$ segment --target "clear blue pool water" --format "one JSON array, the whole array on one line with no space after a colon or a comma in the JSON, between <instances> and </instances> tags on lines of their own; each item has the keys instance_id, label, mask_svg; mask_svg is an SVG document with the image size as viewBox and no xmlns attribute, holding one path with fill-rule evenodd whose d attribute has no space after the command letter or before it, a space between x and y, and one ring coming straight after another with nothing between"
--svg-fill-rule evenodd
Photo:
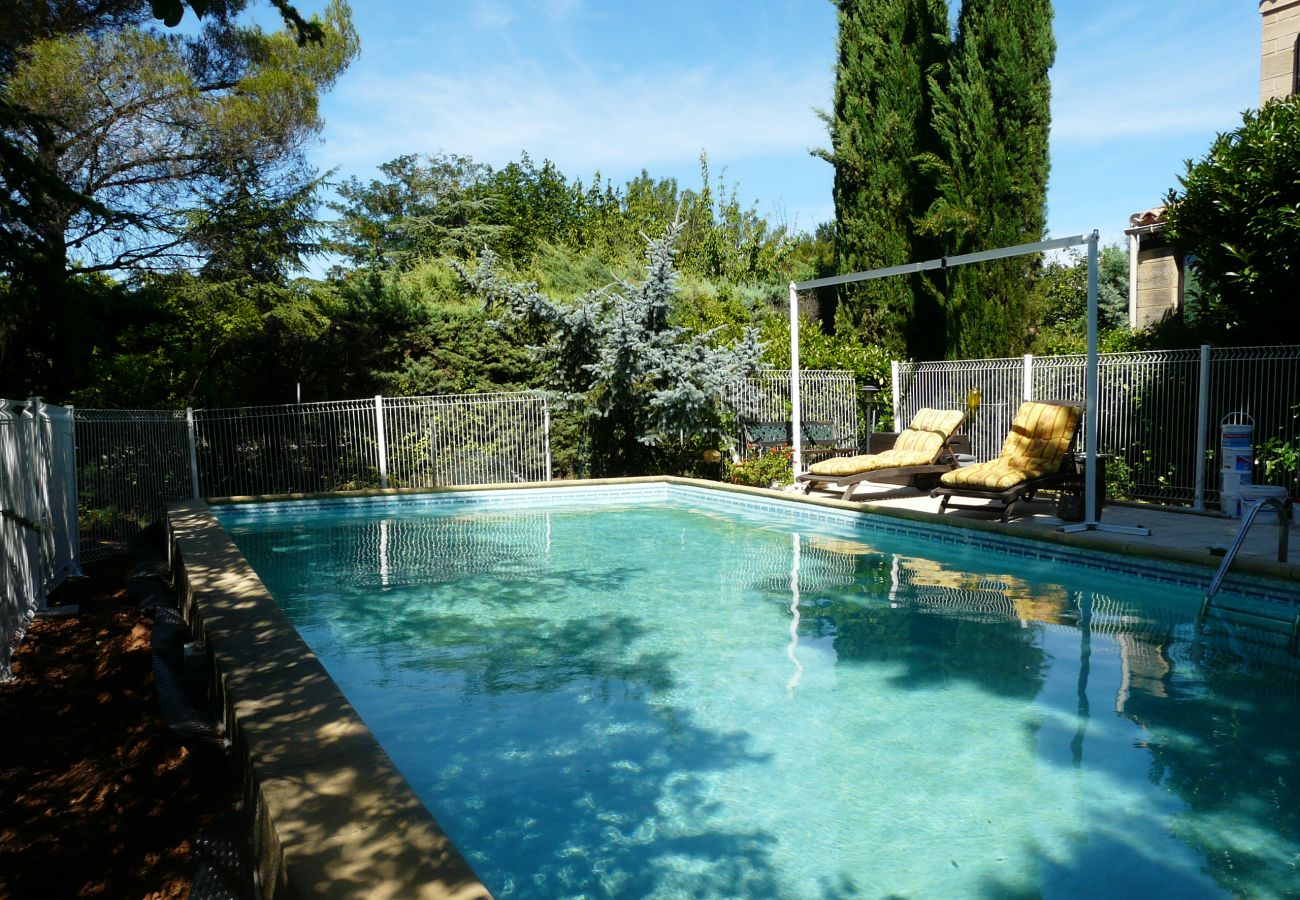
<instances>
[{"instance_id":1,"label":"clear blue pool water","mask_svg":"<svg viewBox=\"0 0 1300 900\"><path fill-rule=\"evenodd\" d=\"M217 510L236 542L402 772L494 893L501 897L1286 896L1300 891L1300 675L1285 654L1229 628L1197 631L1197 587L855 525L710 502L699 491L672 499L613 500L491 505L408 502Z\"/></svg>"}]
</instances>

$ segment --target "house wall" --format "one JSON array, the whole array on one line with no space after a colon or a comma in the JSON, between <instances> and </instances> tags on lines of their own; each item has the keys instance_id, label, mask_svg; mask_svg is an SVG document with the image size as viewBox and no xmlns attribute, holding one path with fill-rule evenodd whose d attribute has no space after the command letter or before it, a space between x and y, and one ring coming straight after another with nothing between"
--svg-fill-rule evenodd
<instances>
[{"instance_id":1,"label":"house wall","mask_svg":"<svg viewBox=\"0 0 1300 900\"><path fill-rule=\"evenodd\" d=\"M1141 329L1160 321L1169 310L1181 310L1183 297L1183 269L1180 259L1171 246L1158 241L1153 241L1154 246L1148 246L1149 238L1143 240L1138 256L1136 301L1132 327Z\"/></svg>"},{"instance_id":2,"label":"house wall","mask_svg":"<svg viewBox=\"0 0 1300 900\"><path fill-rule=\"evenodd\" d=\"M1262 0L1259 5L1262 25L1260 93L1260 106L1270 99L1287 96L1295 92L1297 42L1300 38L1300 0Z\"/></svg>"}]
</instances>

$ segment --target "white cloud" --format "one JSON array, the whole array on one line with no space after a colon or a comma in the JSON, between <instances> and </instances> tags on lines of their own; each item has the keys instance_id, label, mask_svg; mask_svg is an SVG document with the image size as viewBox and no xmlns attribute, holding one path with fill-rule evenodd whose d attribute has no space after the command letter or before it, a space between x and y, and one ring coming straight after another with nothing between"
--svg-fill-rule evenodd
<instances>
[{"instance_id":1,"label":"white cloud","mask_svg":"<svg viewBox=\"0 0 1300 900\"><path fill-rule=\"evenodd\" d=\"M352 171L368 169L403 153L449 151L499 165L527 150L535 159L550 158L566 172L615 171L694 160L702 149L722 162L805 151L808 147L826 143L825 129L811 107L830 95L831 73L816 65L794 72L755 67L723 75L709 68L634 74L605 71L549 73L533 67L498 66L469 77L427 73L402 75L372 74L344 81L330 102L343 107L328 126L318 158L326 166L340 165Z\"/></svg>"}]
</instances>

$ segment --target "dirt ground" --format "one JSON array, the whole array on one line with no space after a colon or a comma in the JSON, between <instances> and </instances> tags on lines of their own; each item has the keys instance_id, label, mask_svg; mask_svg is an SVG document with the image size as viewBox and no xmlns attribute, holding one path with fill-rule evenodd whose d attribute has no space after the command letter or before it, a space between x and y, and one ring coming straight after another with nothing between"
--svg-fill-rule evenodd
<instances>
[{"instance_id":1,"label":"dirt ground","mask_svg":"<svg viewBox=\"0 0 1300 900\"><path fill-rule=\"evenodd\" d=\"M130 563L116 559L87 568L89 579L64 586L52 600L81 605L79 614L37 619L15 658L16 683L0 684L0 898L182 898L188 895L194 871L191 838L223 812L227 795L217 773L201 765L162 721L153 688L150 642L151 616L142 613L122 589Z\"/></svg>"}]
</instances>

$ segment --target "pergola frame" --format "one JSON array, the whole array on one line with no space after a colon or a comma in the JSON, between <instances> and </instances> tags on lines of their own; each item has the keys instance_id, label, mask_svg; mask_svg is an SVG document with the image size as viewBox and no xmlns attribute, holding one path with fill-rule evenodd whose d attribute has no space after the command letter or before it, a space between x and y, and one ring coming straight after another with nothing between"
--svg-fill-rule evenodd
<instances>
[{"instance_id":1,"label":"pergola frame","mask_svg":"<svg viewBox=\"0 0 1300 900\"><path fill-rule=\"evenodd\" d=\"M789 284L789 300L791 359L791 383L793 466L795 476L802 474L801 419L799 384L799 342L798 291L878 279L1086 245L1088 264L1087 291L1087 352L1085 394L1086 435L1085 461L1085 516L1083 522L1062 527L1062 531L1073 532L1092 530L1149 536L1150 529L1100 523L1096 499L1097 475L1096 460L1099 429L1098 324L1098 254L1099 232L1095 229L1091 233L900 265Z\"/></svg>"}]
</instances>

